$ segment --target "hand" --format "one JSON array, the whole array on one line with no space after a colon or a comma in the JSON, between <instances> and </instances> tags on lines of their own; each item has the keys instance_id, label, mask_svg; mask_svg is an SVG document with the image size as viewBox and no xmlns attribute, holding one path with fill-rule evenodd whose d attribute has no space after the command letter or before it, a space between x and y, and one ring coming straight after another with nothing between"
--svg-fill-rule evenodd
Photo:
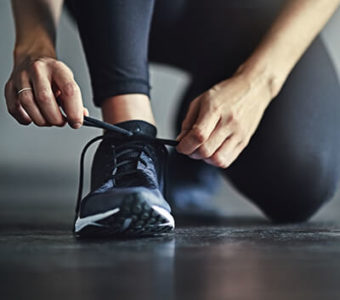
<instances>
[{"instance_id":1,"label":"hand","mask_svg":"<svg viewBox=\"0 0 340 300\"><path fill-rule=\"evenodd\" d=\"M12 73L5 87L5 94L7 107L8 111L20 124L27 125L32 122L38 126L63 126L68 122L70 126L76 129L82 126L83 120L83 116L89 114L83 106L80 89L75 81L71 70L62 62L50 57L42 57L37 59L25 58L15 65ZM23 88L31 88L18 94L16 93ZM66 115L66 119L63 115L58 104L60 105ZM58 98L58 103L55 99Z\"/></svg>"},{"instance_id":2,"label":"hand","mask_svg":"<svg viewBox=\"0 0 340 300\"><path fill-rule=\"evenodd\" d=\"M185 154L194 159L201 159L210 164L223 168L227 168L239 155L248 144L251 137L254 133L260 121L267 106L272 98L269 86L264 79L259 76L256 80L252 80L250 77L239 71L240 67L237 72L230 78L217 84L207 91L196 98L191 102L186 116L182 123L182 129L176 140L180 141L176 148L178 152Z\"/></svg>"}]
</instances>

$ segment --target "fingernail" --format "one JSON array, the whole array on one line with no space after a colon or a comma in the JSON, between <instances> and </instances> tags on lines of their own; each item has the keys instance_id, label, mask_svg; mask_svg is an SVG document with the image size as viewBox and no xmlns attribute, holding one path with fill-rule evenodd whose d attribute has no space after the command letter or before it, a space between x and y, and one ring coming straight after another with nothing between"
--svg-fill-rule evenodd
<instances>
[{"instance_id":1,"label":"fingernail","mask_svg":"<svg viewBox=\"0 0 340 300\"><path fill-rule=\"evenodd\" d=\"M82 125L81 123L74 123L72 127L75 129L79 129Z\"/></svg>"}]
</instances>

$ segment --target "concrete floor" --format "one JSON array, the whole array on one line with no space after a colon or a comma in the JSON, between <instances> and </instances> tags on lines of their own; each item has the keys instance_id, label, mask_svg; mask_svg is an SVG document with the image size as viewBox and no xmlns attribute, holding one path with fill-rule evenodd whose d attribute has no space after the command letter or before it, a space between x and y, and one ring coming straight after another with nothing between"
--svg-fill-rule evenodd
<instances>
[{"instance_id":1,"label":"concrete floor","mask_svg":"<svg viewBox=\"0 0 340 300\"><path fill-rule=\"evenodd\" d=\"M73 214L73 202L54 201L52 197L45 202L25 196L17 202L2 200L2 208L0 212L0 269L1 299L125 299L250 299L254 300L305 299L339 299L340 291L340 225L339 218L332 219L320 217L306 224L277 226L272 225L260 216L242 216L228 217L218 220L177 220L177 228L174 234L157 237L132 240L93 240L79 241L72 236L71 229ZM332 206L339 213L339 205L337 200Z\"/></svg>"}]
</instances>

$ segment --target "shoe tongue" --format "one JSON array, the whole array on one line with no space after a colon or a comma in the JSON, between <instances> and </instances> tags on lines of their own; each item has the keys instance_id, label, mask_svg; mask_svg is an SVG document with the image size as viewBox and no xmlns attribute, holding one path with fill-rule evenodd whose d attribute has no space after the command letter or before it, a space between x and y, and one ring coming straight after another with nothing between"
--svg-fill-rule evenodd
<instances>
[{"instance_id":1,"label":"shoe tongue","mask_svg":"<svg viewBox=\"0 0 340 300\"><path fill-rule=\"evenodd\" d=\"M144 134L152 137L156 137L157 133L157 128L153 125L152 124L145 121L139 120L128 120L130 121L126 121L114 124L117 126L130 131L134 133Z\"/></svg>"},{"instance_id":2,"label":"shoe tongue","mask_svg":"<svg viewBox=\"0 0 340 300\"><path fill-rule=\"evenodd\" d=\"M133 162L120 166L118 172L122 172L137 168L137 169L141 168L140 171L133 175L129 175L121 177L116 180L116 184L121 187L124 186L137 186L143 184L147 181L146 176L142 170L145 167L139 162ZM147 135L151 137L156 137L157 133L157 128L153 125L145 121L139 120L129 120L131 121L126 121L114 124L119 127L130 131L134 133ZM136 152L127 153L121 156L119 160L122 160L131 158L135 158L140 155L145 156L145 154L141 154L141 151L137 150ZM119 140L116 141L118 145L122 142ZM107 134L111 134L108 131Z\"/></svg>"}]
</instances>

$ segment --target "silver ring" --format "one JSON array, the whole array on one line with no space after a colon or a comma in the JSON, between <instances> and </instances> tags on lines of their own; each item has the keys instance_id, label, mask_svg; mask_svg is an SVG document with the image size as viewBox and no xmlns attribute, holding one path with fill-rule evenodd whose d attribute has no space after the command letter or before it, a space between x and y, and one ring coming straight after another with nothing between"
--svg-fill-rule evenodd
<instances>
[{"instance_id":1,"label":"silver ring","mask_svg":"<svg viewBox=\"0 0 340 300\"><path fill-rule=\"evenodd\" d=\"M33 89L29 87L25 87L27 88L23 88L18 91L17 90L17 95L18 95L24 91L31 90Z\"/></svg>"}]
</instances>

